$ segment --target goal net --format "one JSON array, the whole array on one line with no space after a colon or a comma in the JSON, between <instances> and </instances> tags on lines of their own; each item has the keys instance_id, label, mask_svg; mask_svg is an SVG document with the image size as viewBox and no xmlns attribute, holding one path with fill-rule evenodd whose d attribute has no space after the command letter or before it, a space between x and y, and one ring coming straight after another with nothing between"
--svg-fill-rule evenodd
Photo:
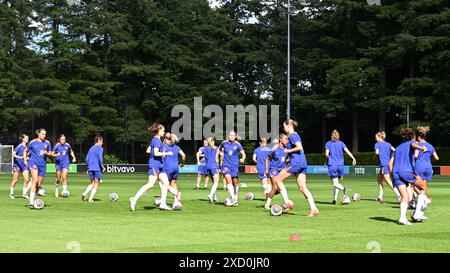
<instances>
[{"instance_id":1,"label":"goal net","mask_svg":"<svg viewBox=\"0 0 450 273\"><path fill-rule=\"evenodd\" d=\"M0 145L0 174L7 173L11 173L13 169L13 159L12 154L14 147L10 145Z\"/></svg>"}]
</instances>

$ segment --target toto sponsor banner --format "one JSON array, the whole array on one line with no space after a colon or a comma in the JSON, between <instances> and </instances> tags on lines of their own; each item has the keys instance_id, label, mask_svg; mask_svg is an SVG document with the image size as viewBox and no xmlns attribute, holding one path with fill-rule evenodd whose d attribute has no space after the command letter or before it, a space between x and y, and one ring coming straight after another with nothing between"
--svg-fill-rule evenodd
<instances>
[{"instance_id":1,"label":"toto sponsor banner","mask_svg":"<svg viewBox=\"0 0 450 273\"><path fill-rule=\"evenodd\" d=\"M379 173L380 171L380 167L376 166L356 166L354 167L350 167L350 174L355 175L375 175Z\"/></svg>"},{"instance_id":2,"label":"toto sponsor banner","mask_svg":"<svg viewBox=\"0 0 450 273\"><path fill-rule=\"evenodd\" d=\"M246 165L245 168L244 172L247 174L256 174L257 172L257 170L256 165Z\"/></svg>"},{"instance_id":3,"label":"toto sponsor banner","mask_svg":"<svg viewBox=\"0 0 450 273\"><path fill-rule=\"evenodd\" d=\"M49 173L56 173L55 164L47 164L47 167L46 172ZM69 173L76 173L77 171L77 165L75 164L70 164L69 171Z\"/></svg>"},{"instance_id":4,"label":"toto sponsor banner","mask_svg":"<svg viewBox=\"0 0 450 273\"><path fill-rule=\"evenodd\" d=\"M179 172L182 173L198 173L198 165L184 165L183 167L179 169Z\"/></svg>"}]
</instances>

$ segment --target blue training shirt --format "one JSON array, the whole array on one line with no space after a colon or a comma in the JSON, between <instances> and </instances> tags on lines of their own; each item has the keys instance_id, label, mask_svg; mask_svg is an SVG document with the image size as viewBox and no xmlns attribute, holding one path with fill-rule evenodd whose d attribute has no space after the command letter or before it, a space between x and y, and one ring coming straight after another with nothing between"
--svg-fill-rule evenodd
<instances>
[{"instance_id":1,"label":"blue training shirt","mask_svg":"<svg viewBox=\"0 0 450 273\"><path fill-rule=\"evenodd\" d=\"M152 169L152 167L159 168L163 167L163 160L162 156L155 156L154 151L155 148L159 148L159 152L163 152L163 145L159 137L155 136L151 141L150 146L150 152L149 165Z\"/></svg>"},{"instance_id":2,"label":"blue training shirt","mask_svg":"<svg viewBox=\"0 0 450 273\"><path fill-rule=\"evenodd\" d=\"M385 141L380 141L382 142L377 142L374 147L374 150L379 150L379 154L378 155L380 162L380 166L388 166L391 156L391 149L393 146L389 143Z\"/></svg>"},{"instance_id":3,"label":"blue training shirt","mask_svg":"<svg viewBox=\"0 0 450 273\"><path fill-rule=\"evenodd\" d=\"M431 158L433 154L434 152L435 154L435 148L430 143L426 142L418 142L418 145L422 147L426 146L427 150L428 151L424 152L421 150L419 150L419 154L417 160L416 158L415 164L416 168L431 168L432 166Z\"/></svg>"},{"instance_id":4,"label":"blue training shirt","mask_svg":"<svg viewBox=\"0 0 450 273\"><path fill-rule=\"evenodd\" d=\"M56 163L60 165L66 164L70 164L70 162L69 155L72 148L71 148L70 144L66 143L62 145L63 144L58 143L53 147L53 151L57 154L59 154L60 155L56 157Z\"/></svg>"},{"instance_id":5,"label":"blue training shirt","mask_svg":"<svg viewBox=\"0 0 450 273\"><path fill-rule=\"evenodd\" d=\"M413 164L414 152L414 151L411 146L413 142L414 141L406 141L399 145L394 153L394 164L393 171L394 173L407 172L413 172L414 168Z\"/></svg>"},{"instance_id":6,"label":"blue training shirt","mask_svg":"<svg viewBox=\"0 0 450 273\"><path fill-rule=\"evenodd\" d=\"M103 149L101 146L97 145L93 145L89 150L87 155L86 158L86 163L89 171L102 171L103 159Z\"/></svg>"},{"instance_id":7,"label":"blue training shirt","mask_svg":"<svg viewBox=\"0 0 450 273\"><path fill-rule=\"evenodd\" d=\"M23 157L24 151L26 149L26 145L25 145L22 143L17 146L16 146L14 150L17 156ZM20 158L14 158L14 163L20 166L23 166L24 164L24 158L18 159Z\"/></svg>"},{"instance_id":8,"label":"blue training shirt","mask_svg":"<svg viewBox=\"0 0 450 273\"><path fill-rule=\"evenodd\" d=\"M264 147L259 147L254 150L253 154L256 155L257 162L256 163L257 171L260 173L264 173L266 166L266 160L268 156L272 153L272 150L266 146L262 146Z\"/></svg>"},{"instance_id":9,"label":"blue training shirt","mask_svg":"<svg viewBox=\"0 0 450 273\"><path fill-rule=\"evenodd\" d=\"M288 157L289 157L290 160L288 164L291 166L297 166L297 165L303 168L307 168L307 162L305 154L303 150L302 151L298 151L294 153L290 153ZM299 143L303 145L300 137L298 133L293 133L289 135L289 140L286 146L287 149L292 149L296 147L295 143L299 142Z\"/></svg>"},{"instance_id":10,"label":"blue training shirt","mask_svg":"<svg viewBox=\"0 0 450 273\"><path fill-rule=\"evenodd\" d=\"M163 150L165 150L167 152L171 152L174 154L172 155L168 155L164 156L164 169L169 170L175 170L179 168L179 164L178 155L181 148L175 144L170 145L166 144L163 144Z\"/></svg>"},{"instance_id":11,"label":"blue training shirt","mask_svg":"<svg viewBox=\"0 0 450 273\"><path fill-rule=\"evenodd\" d=\"M239 153L244 150L243 149L242 145L238 142L234 141L233 143L228 140L224 141L220 144L219 149L223 149L224 155L222 166L233 167L238 167L239 165Z\"/></svg>"},{"instance_id":12,"label":"blue training shirt","mask_svg":"<svg viewBox=\"0 0 450 273\"><path fill-rule=\"evenodd\" d=\"M343 166L344 164L344 150L346 146L343 142L338 140L339 141L328 141L325 146L325 148L329 150L328 165L329 166Z\"/></svg>"},{"instance_id":13,"label":"blue training shirt","mask_svg":"<svg viewBox=\"0 0 450 273\"><path fill-rule=\"evenodd\" d=\"M214 149L209 146L203 150L205 156L206 164L207 169L215 169L219 168L219 167L215 160L217 149L218 151L218 149L217 145Z\"/></svg>"},{"instance_id":14,"label":"blue training shirt","mask_svg":"<svg viewBox=\"0 0 450 273\"><path fill-rule=\"evenodd\" d=\"M278 146L270 153L269 158L269 170L274 169L280 171L284 168L286 167L286 163L285 163L287 155L287 154L284 153L285 148L283 148L279 146Z\"/></svg>"},{"instance_id":15,"label":"blue training shirt","mask_svg":"<svg viewBox=\"0 0 450 273\"><path fill-rule=\"evenodd\" d=\"M42 167L46 166L46 152L51 151L51 145L49 141L47 140L41 141L38 139L34 139L27 145L28 151L30 155L30 159L29 162L30 162L37 165Z\"/></svg>"}]
</instances>

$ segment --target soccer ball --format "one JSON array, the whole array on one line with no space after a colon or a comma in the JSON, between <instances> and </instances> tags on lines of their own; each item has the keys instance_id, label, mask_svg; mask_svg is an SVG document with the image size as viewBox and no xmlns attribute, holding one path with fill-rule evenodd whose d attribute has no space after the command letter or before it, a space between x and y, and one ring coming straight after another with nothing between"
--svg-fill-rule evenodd
<instances>
[{"instance_id":1,"label":"soccer ball","mask_svg":"<svg viewBox=\"0 0 450 273\"><path fill-rule=\"evenodd\" d=\"M275 204L271 207L270 212L273 216L280 216L282 214L283 210L280 205L276 204Z\"/></svg>"},{"instance_id":2,"label":"soccer ball","mask_svg":"<svg viewBox=\"0 0 450 273\"><path fill-rule=\"evenodd\" d=\"M155 200L155 204L156 206L160 206L161 202L161 197L157 197Z\"/></svg>"},{"instance_id":3,"label":"soccer ball","mask_svg":"<svg viewBox=\"0 0 450 273\"><path fill-rule=\"evenodd\" d=\"M347 205L350 204L350 198L346 195L342 198L341 202L343 205Z\"/></svg>"},{"instance_id":4,"label":"soccer ball","mask_svg":"<svg viewBox=\"0 0 450 273\"><path fill-rule=\"evenodd\" d=\"M40 196L46 196L47 192L46 194L46 191L44 187L40 187L37 194Z\"/></svg>"},{"instance_id":5,"label":"soccer ball","mask_svg":"<svg viewBox=\"0 0 450 273\"><path fill-rule=\"evenodd\" d=\"M253 200L255 196L254 193L250 192L248 193L246 193L246 197L244 197L248 200Z\"/></svg>"},{"instance_id":6,"label":"soccer ball","mask_svg":"<svg viewBox=\"0 0 450 273\"><path fill-rule=\"evenodd\" d=\"M109 194L109 200L113 202L117 201L119 198L118 194L116 193L113 193Z\"/></svg>"},{"instance_id":7,"label":"soccer ball","mask_svg":"<svg viewBox=\"0 0 450 273\"><path fill-rule=\"evenodd\" d=\"M172 207L173 210L182 210L183 206L181 203L176 203L178 204L174 204Z\"/></svg>"},{"instance_id":8,"label":"soccer ball","mask_svg":"<svg viewBox=\"0 0 450 273\"><path fill-rule=\"evenodd\" d=\"M232 202L231 198L226 198L224 201L224 205L228 207L233 206L233 200Z\"/></svg>"},{"instance_id":9,"label":"soccer ball","mask_svg":"<svg viewBox=\"0 0 450 273\"><path fill-rule=\"evenodd\" d=\"M40 199L36 199L34 202L34 208L37 209L42 209L45 205L44 201Z\"/></svg>"},{"instance_id":10,"label":"soccer ball","mask_svg":"<svg viewBox=\"0 0 450 273\"><path fill-rule=\"evenodd\" d=\"M355 193L353 196L352 200L353 198L353 202L354 200L356 202L361 200L361 195L359 193Z\"/></svg>"},{"instance_id":11,"label":"soccer ball","mask_svg":"<svg viewBox=\"0 0 450 273\"><path fill-rule=\"evenodd\" d=\"M65 198L69 197L70 194L69 191L62 191L61 195L63 195L61 196Z\"/></svg>"}]
</instances>

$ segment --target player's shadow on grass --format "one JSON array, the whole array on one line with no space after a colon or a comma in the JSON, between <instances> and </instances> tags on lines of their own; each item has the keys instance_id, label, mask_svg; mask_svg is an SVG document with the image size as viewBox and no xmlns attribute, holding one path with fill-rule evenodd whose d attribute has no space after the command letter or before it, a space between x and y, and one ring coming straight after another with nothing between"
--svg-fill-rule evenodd
<instances>
[{"instance_id":1,"label":"player's shadow on grass","mask_svg":"<svg viewBox=\"0 0 450 273\"><path fill-rule=\"evenodd\" d=\"M393 219L391 219L384 217L372 217L368 219L379 221L390 222L398 224L398 221Z\"/></svg>"},{"instance_id":2,"label":"player's shadow on grass","mask_svg":"<svg viewBox=\"0 0 450 273\"><path fill-rule=\"evenodd\" d=\"M328 205L332 205L331 202L316 201L315 202L315 203L320 204ZM334 204L333 206L335 206Z\"/></svg>"},{"instance_id":3,"label":"player's shadow on grass","mask_svg":"<svg viewBox=\"0 0 450 273\"><path fill-rule=\"evenodd\" d=\"M378 202L378 201L374 199L369 199L365 198L367 199L361 199L361 201L370 201L379 203ZM398 204L394 202L386 202L384 201L380 204Z\"/></svg>"},{"instance_id":4,"label":"player's shadow on grass","mask_svg":"<svg viewBox=\"0 0 450 273\"><path fill-rule=\"evenodd\" d=\"M144 210L159 210L159 208L155 206L144 206Z\"/></svg>"}]
</instances>

